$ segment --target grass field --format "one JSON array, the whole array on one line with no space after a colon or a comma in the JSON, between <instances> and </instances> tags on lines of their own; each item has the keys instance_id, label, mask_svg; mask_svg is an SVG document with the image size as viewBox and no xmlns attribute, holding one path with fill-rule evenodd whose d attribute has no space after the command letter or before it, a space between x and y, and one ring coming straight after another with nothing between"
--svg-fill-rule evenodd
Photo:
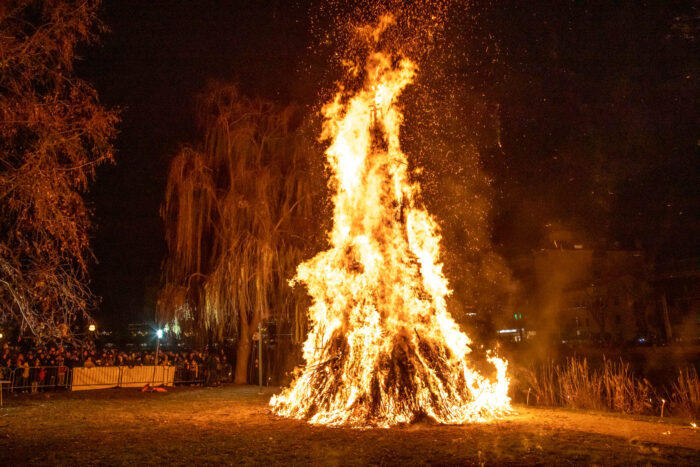
<instances>
[{"instance_id":1,"label":"grass field","mask_svg":"<svg viewBox=\"0 0 700 467\"><path fill-rule=\"evenodd\" d=\"M700 460L700 430L692 427L688 421L621 416L557 410L516 407L517 413L497 422L462 426L444 426L422 423L388 429L355 429L314 427L300 421L282 419L270 414L267 404L270 394L258 395L257 388L228 386L221 388L174 388L165 393L142 393L134 389L118 389L72 393L44 393L6 397L4 409L0 409L0 465L142 465L149 464L194 465L250 464L273 465L413 465L417 464L544 465L628 465L632 464L697 465Z\"/></svg>"}]
</instances>

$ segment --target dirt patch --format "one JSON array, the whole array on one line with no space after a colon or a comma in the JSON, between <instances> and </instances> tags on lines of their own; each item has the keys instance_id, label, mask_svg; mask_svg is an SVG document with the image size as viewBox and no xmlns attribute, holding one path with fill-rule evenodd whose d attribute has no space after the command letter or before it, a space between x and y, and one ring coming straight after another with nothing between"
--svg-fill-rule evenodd
<instances>
[{"instance_id":1,"label":"dirt patch","mask_svg":"<svg viewBox=\"0 0 700 467\"><path fill-rule=\"evenodd\" d=\"M300 421L283 419L270 414L267 404L271 391L262 396L252 387L225 387L221 388L177 388L163 394L126 389L10 397L0 414L0 465L91 465L156 464L189 465L253 464L320 465L508 464L512 465L535 464L557 465L578 464L624 465L645 463L673 465L696 464L700 458L700 432L689 425L561 410L517 408L518 413L498 422L460 426L443 426L424 423L386 429L357 429L314 427Z\"/></svg>"}]
</instances>

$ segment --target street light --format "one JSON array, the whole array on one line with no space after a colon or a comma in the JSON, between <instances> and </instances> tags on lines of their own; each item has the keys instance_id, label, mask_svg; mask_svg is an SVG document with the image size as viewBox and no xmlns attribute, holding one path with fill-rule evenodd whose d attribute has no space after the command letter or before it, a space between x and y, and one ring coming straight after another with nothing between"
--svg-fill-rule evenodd
<instances>
[{"instance_id":1,"label":"street light","mask_svg":"<svg viewBox=\"0 0 700 467\"><path fill-rule=\"evenodd\" d=\"M155 359L155 365L158 366L159 346L160 340L163 336L163 330L161 329L157 329L156 333L157 339L157 343Z\"/></svg>"},{"instance_id":2,"label":"street light","mask_svg":"<svg viewBox=\"0 0 700 467\"><path fill-rule=\"evenodd\" d=\"M88 326L88 330L91 332L93 332L97 329L96 328L95 324L91 324Z\"/></svg>"},{"instance_id":3,"label":"street light","mask_svg":"<svg viewBox=\"0 0 700 467\"><path fill-rule=\"evenodd\" d=\"M155 357L153 374L152 381L152 386L155 382L155 378L156 368L158 367L159 347L160 340L163 336L163 330L161 329L157 329L155 335L156 333L157 341L156 352Z\"/></svg>"}]
</instances>

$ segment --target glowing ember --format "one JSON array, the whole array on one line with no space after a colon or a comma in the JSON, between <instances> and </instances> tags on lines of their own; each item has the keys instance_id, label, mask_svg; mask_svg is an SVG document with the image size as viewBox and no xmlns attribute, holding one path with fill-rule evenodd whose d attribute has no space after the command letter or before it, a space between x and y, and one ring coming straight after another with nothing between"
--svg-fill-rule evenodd
<instances>
[{"instance_id":1,"label":"glowing ember","mask_svg":"<svg viewBox=\"0 0 700 467\"><path fill-rule=\"evenodd\" d=\"M341 91L323 110L325 122L322 138L332 141L325 154L333 171L334 205L334 225L330 237L331 248L299 266L295 280L305 283L314 301L309 311L312 326L303 350L306 364L289 388L269 401L276 414L328 425L383 426L410 422L423 415L445 424L487 420L509 411L507 363L497 357L488 357L496 372L495 383L469 368L470 341L447 312L445 298L450 292L439 258L439 236L437 222L415 202L420 187L408 180L406 155L401 151L399 134L403 116L396 102L403 89L412 82L417 67L408 59L395 60L379 51L368 58L365 67L366 77L363 89L350 96ZM385 17L373 34L375 42L391 19Z\"/></svg>"}]
</instances>

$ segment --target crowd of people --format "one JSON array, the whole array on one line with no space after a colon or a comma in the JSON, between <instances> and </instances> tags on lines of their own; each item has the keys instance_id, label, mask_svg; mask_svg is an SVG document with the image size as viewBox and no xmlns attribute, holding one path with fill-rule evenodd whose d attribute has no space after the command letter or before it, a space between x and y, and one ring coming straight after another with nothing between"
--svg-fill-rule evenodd
<instances>
[{"instance_id":1,"label":"crowd of people","mask_svg":"<svg viewBox=\"0 0 700 467\"><path fill-rule=\"evenodd\" d=\"M157 359L155 349L143 350L124 350L113 347L99 349L90 343L81 348L74 348L67 345L51 345L27 348L18 346L12 346L5 342L0 353L0 380L11 380L16 387L35 392L47 387L65 387L67 383L67 376L71 368L81 367L90 368L94 367L137 366L176 366L176 377L185 382L200 383L210 385L217 385L231 377L231 369L228 357L222 348L217 351L199 350L179 350L159 349Z\"/></svg>"}]
</instances>

